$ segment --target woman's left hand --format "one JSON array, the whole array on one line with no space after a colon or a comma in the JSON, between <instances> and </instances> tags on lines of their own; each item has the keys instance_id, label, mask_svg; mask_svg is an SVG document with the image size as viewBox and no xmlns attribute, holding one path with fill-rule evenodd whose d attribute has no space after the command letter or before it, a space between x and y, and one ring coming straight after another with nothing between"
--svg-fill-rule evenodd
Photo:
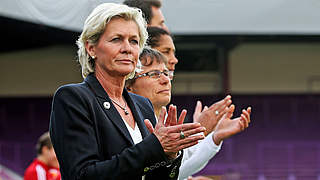
<instances>
[{"instance_id":1,"label":"woman's left hand","mask_svg":"<svg viewBox=\"0 0 320 180\"><path fill-rule=\"evenodd\" d=\"M251 107L249 107L245 110L242 110L242 112L241 116L234 119L231 119L232 116L235 109L235 105L231 105L229 109L228 107L228 112L224 115L217 125L214 133L213 134L212 138L215 143L215 144L219 145L221 141L246 129L251 121L250 114L251 116Z\"/></svg>"}]
</instances>

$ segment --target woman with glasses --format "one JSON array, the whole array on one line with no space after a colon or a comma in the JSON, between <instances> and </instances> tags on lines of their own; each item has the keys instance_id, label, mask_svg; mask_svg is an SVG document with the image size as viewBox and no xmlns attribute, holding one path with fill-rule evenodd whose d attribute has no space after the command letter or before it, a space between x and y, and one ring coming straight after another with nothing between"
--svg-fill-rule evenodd
<instances>
[{"instance_id":1,"label":"woman with glasses","mask_svg":"<svg viewBox=\"0 0 320 180\"><path fill-rule=\"evenodd\" d=\"M130 92L149 98L154 107L155 116L158 118L162 107L169 104L171 97L171 81L173 78L173 71L169 71L167 68L168 63L167 59L163 54L156 50L148 48L144 48L139 58L142 64L141 71L137 73L133 79L126 81L126 87ZM215 136L208 136L198 144L192 147L185 149L180 170L179 179L184 179L193 174L201 170L207 163L220 149L223 140L247 128L250 121L250 113L246 111L242 113L241 117L236 118L231 120L232 114L235 108L233 104L227 110L227 112L221 119L215 128Z\"/></svg>"},{"instance_id":2,"label":"woman with glasses","mask_svg":"<svg viewBox=\"0 0 320 180\"><path fill-rule=\"evenodd\" d=\"M182 156L181 150L197 143L204 136L196 134L205 130L199 123L181 124L177 125L176 107L169 108L168 117L164 118L167 110L163 109L158 118L158 123L153 127L147 119L154 123L155 119L152 104L146 98L127 92L124 88L126 78L133 78L138 60L139 54L142 50L147 39L146 24L140 10L123 5L111 3L103 3L95 8L85 21L83 30L77 42L78 48L78 59L82 68L82 75L84 79L83 83L65 85L59 88L54 95L50 123L50 136L60 165L62 178L66 180L95 180L118 179L132 179L136 180L149 179L177 179ZM185 111L179 117L179 122L184 121Z\"/></svg>"},{"instance_id":3,"label":"woman with glasses","mask_svg":"<svg viewBox=\"0 0 320 180\"><path fill-rule=\"evenodd\" d=\"M142 71L136 74L134 78L127 80L126 85L127 90L131 92L148 98L153 104L154 110L156 117L159 117L160 113L162 107L167 105L171 99L171 81L173 78L173 71L169 71L166 66L167 64L167 60L165 56L157 51L153 50L149 48L144 48L139 58L142 65L141 69Z\"/></svg>"}]
</instances>

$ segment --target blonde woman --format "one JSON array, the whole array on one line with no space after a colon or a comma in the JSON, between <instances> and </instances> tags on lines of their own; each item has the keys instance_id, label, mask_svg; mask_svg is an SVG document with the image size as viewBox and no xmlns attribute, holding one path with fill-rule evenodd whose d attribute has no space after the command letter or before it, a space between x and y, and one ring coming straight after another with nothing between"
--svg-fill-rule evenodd
<instances>
[{"instance_id":1,"label":"blonde woman","mask_svg":"<svg viewBox=\"0 0 320 180\"><path fill-rule=\"evenodd\" d=\"M78 84L71 84L60 87L54 95L50 125L50 132L53 144L60 166L62 179L71 180L79 180L86 179L90 180L121 179L177 179L182 156L181 150L197 143L204 136L200 135L190 136L206 130L198 123L182 124L173 126L177 120L175 107L171 107L168 112L168 117L165 122L165 109L162 110L159 120L155 127L152 127L150 122L155 120L152 104L145 98L127 92L124 88L126 78L133 77L138 61L139 54L145 44L147 37L146 25L140 10L122 5L110 3L104 3L95 8L85 21L82 33L77 42L79 59L82 69L83 82ZM181 123L186 115L184 111L178 119Z\"/></svg>"}]
</instances>

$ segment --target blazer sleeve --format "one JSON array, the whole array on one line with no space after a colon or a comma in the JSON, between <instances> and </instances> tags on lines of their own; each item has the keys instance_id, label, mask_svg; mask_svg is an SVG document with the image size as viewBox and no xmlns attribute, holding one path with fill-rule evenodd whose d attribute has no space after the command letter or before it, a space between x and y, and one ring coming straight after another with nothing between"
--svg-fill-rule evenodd
<instances>
[{"instance_id":1,"label":"blazer sleeve","mask_svg":"<svg viewBox=\"0 0 320 180\"><path fill-rule=\"evenodd\" d=\"M82 180L119 179L136 179L132 177L141 177L144 173L145 167L151 166L159 162L168 162L162 147L156 136L152 134L148 136L141 142L133 146L128 148L106 160L102 158L101 151L99 148L97 129L92 119L92 114L93 102L88 100L88 95L77 88L69 86L65 86L58 89L54 97L53 102L50 123L50 133L52 142L59 161L62 178L70 180ZM114 142L107 142L111 145L117 141L115 136Z\"/></svg>"}]
</instances>

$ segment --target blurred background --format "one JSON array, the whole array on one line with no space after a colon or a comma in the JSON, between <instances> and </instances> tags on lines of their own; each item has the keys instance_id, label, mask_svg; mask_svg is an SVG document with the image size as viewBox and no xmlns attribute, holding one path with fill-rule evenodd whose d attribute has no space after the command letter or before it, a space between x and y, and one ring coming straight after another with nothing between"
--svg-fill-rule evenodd
<instances>
[{"instance_id":1,"label":"blurred background","mask_svg":"<svg viewBox=\"0 0 320 180\"><path fill-rule=\"evenodd\" d=\"M192 116L196 100L202 100L206 106L221 99L227 94L231 94L233 102L236 106L235 116L239 116L242 109L251 106L253 110L252 122L247 130L225 141L220 151L198 175L224 175L230 179L247 179L264 180L268 179L291 180L320 180L320 26L320 0L301 1L297 0L274 0L264 1L242 0L203 0L199 1L189 0L163 0L162 10L169 28L174 37L179 62L176 68L176 74L173 84L173 96L172 101L180 110L184 108L188 110L188 117ZM80 34L85 18L97 4L104 2L123 2L115 0L61 0L57 1L49 0L42 1L0 0L0 31L2 42L0 46L0 179L20 179L25 169L36 156L35 145L38 137L48 129L52 98L56 89L63 84L81 82L81 70L76 61L76 40Z\"/></svg>"}]
</instances>

